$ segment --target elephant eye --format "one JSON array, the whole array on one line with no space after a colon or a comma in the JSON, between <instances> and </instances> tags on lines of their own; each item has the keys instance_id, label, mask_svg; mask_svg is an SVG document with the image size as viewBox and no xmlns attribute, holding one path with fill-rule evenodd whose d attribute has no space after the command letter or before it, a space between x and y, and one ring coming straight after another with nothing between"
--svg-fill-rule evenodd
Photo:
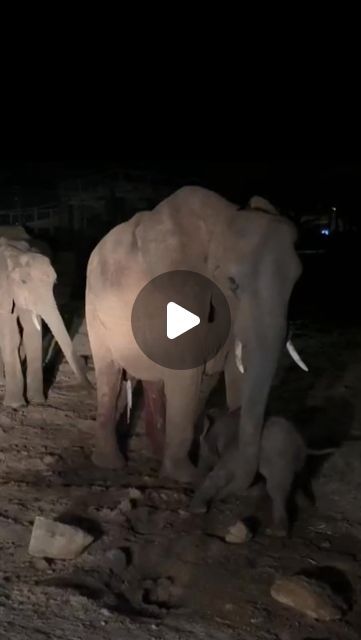
<instances>
[{"instance_id":1,"label":"elephant eye","mask_svg":"<svg viewBox=\"0 0 361 640\"><path fill-rule=\"evenodd\" d=\"M235 279L231 275L230 277L229 275L228 280L230 284L230 288L233 293L234 293L239 289L239 285Z\"/></svg>"}]
</instances>

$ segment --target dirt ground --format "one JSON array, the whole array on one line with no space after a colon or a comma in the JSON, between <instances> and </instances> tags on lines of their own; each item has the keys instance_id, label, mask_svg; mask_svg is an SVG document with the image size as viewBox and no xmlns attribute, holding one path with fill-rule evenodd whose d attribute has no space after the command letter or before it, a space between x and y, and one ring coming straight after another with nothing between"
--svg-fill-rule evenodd
<instances>
[{"instance_id":1,"label":"dirt ground","mask_svg":"<svg viewBox=\"0 0 361 640\"><path fill-rule=\"evenodd\" d=\"M256 503L249 498L215 505L205 517L187 513L190 491L158 481L157 463L151 456L140 425L131 442L129 468L123 472L100 471L91 464L90 453L95 413L95 395L80 391L66 362L61 365L45 406L29 407L23 410L2 409L0 415L1 466L0 493L0 638L17 639L61 638L70 640L163 638L168 640L192 638L265 640L334 639L352 640L361 637L361 532L360 473L361 445L359 438L361 401L361 332L322 331L300 323L294 327L294 341L311 370L304 374L285 355L270 406L286 415L295 415L313 445L342 443L337 452L324 460L313 482L318 505L300 507L290 539L273 539L265 534L262 524L252 540L243 545L230 545L221 540L227 527L240 517L257 515L261 523L267 521L268 509L267 499ZM273 601L269 589L277 577L304 572L330 579L346 600L349 610L340 622L318 623ZM82 524L95 533L97 539L77 560L57 561L32 558L27 551L34 518L39 515Z\"/></svg>"},{"instance_id":2,"label":"dirt ground","mask_svg":"<svg viewBox=\"0 0 361 640\"><path fill-rule=\"evenodd\" d=\"M310 460L310 471L313 475L316 506L300 505L290 539L275 539L264 534L270 509L267 499L242 498L215 504L206 516L193 515L187 512L191 490L158 480L158 462L152 457L140 422L130 444L129 468L118 473L96 469L90 458L96 406L95 395L80 390L68 365L63 362L50 389L47 404L15 411L1 406L0 417L0 638L42 640L55 637L64 640L142 639L277 640L353 640L361 637L361 339L360 322L343 329L303 321L293 324L293 340L311 372L305 374L284 354L272 394L269 411L294 418L312 446L337 446L337 451L329 457ZM303 573L324 579L344 598L348 609L341 621L319 624L271 599L270 588L277 577ZM93 532L96 541L75 561L60 561L32 558L27 551L36 515L78 524ZM229 525L251 515L260 523L252 540L242 545L225 544L223 537ZM78 352L86 356L90 353L86 335L81 330L75 341ZM69 257L60 261L64 272L57 267L60 282L67 282L65 271L76 271ZM70 287L58 291L58 299L69 299ZM88 357L90 378L95 379L91 361Z\"/></svg>"}]
</instances>

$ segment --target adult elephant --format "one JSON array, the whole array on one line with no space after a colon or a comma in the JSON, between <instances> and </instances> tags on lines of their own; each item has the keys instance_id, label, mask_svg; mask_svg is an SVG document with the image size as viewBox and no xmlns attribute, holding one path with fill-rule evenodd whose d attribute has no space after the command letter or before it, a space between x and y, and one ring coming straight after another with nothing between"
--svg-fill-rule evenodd
<instances>
[{"instance_id":1,"label":"adult elephant","mask_svg":"<svg viewBox=\"0 0 361 640\"><path fill-rule=\"evenodd\" d=\"M195 420L199 412L202 385L224 369L225 375L228 407L232 409L242 405L238 459L234 464L242 470L240 483L245 485L252 479L257 467L259 443L265 408L280 352L286 342L288 302L294 285L301 272L301 266L294 248L296 232L292 223L278 215L256 209L241 210L215 193L199 187L183 187L150 211L138 213L130 220L110 231L95 248L88 263L86 293L86 319L95 368L97 387L97 442L93 458L96 463L106 466L115 466L124 463L117 444L116 424L125 403L124 381L131 376L143 381L149 405L161 409L157 403L155 389L163 388L165 397L165 445L162 470L167 475L182 481L194 478L194 470L188 458ZM197 369L175 370L163 368L147 358L137 345L131 327L131 316L133 304L140 290L154 277L164 272L178 269L189 270L201 273L214 281L226 296L231 310L232 326L228 342L212 361ZM192 311L202 317L207 317L210 303L209 291L189 292ZM165 299L157 302L165 305L171 298ZM237 345L237 370L234 350Z\"/></svg>"},{"instance_id":2,"label":"adult elephant","mask_svg":"<svg viewBox=\"0 0 361 640\"><path fill-rule=\"evenodd\" d=\"M37 248L31 246L31 239L23 240L7 238L3 236L0 239L0 344L5 374L6 387L4 404L15 408L25 404L25 390L19 351L22 332L22 344L26 359L26 399L32 403L44 403L42 357L42 333L41 318L45 321L56 339L74 372L82 384L89 385L86 375L84 364L74 351L73 345L57 307L53 292L56 275L48 257L39 252Z\"/></svg>"}]
</instances>

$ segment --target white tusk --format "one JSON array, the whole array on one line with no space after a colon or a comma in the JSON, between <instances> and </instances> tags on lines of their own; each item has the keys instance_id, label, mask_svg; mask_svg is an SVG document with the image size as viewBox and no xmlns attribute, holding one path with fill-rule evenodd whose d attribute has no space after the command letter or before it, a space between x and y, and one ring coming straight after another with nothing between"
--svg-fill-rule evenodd
<instances>
[{"instance_id":1,"label":"white tusk","mask_svg":"<svg viewBox=\"0 0 361 640\"><path fill-rule=\"evenodd\" d=\"M237 367L242 374L246 373L245 372L245 371L242 360L242 343L238 340L236 340L235 345L235 358Z\"/></svg>"},{"instance_id":2,"label":"white tusk","mask_svg":"<svg viewBox=\"0 0 361 640\"><path fill-rule=\"evenodd\" d=\"M289 353L299 367L308 373L309 369L308 368L299 355L294 346L291 340L288 340L286 346Z\"/></svg>"},{"instance_id":3,"label":"white tusk","mask_svg":"<svg viewBox=\"0 0 361 640\"><path fill-rule=\"evenodd\" d=\"M44 361L44 364L47 364L50 360L56 344L56 340L53 336L51 342L51 343Z\"/></svg>"},{"instance_id":4,"label":"white tusk","mask_svg":"<svg viewBox=\"0 0 361 640\"><path fill-rule=\"evenodd\" d=\"M130 416L132 405L132 385L131 380L127 380L126 383L127 406L127 422L128 424L130 420Z\"/></svg>"},{"instance_id":5,"label":"white tusk","mask_svg":"<svg viewBox=\"0 0 361 640\"><path fill-rule=\"evenodd\" d=\"M34 312L32 312L32 316L33 322L38 331L40 331L41 330L41 326L39 322L39 319L36 313Z\"/></svg>"}]
</instances>

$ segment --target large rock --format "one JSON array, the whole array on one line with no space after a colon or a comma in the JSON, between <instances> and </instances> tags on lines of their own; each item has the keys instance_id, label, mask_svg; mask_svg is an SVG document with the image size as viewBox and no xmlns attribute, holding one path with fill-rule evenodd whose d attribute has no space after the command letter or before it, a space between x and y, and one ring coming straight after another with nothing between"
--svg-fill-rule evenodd
<instances>
[{"instance_id":1,"label":"large rock","mask_svg":"<svg viewBox=\"0 0 361 640\"><path fill-rule=\"evenodd\" d=\"M94 537L77 527L58 522L42 517L36 517L29 546L29 552L32 556L66 560L75 558L87 547L93 542Z\"/></svg>"},{"instance_id":2,"label":"large rock","mask_svg":"<svg viewBox=\"0 0 361 640\"><path fill-rule=\"evenodd\" d=\"M328 586L315 580L312 580L302 576L294 576L277 579L271 589L271 594L274 599L281 603L289 606L300 611L315 620L324 621L337 620L342 616L343 604L331 590Z\"/></svg>"}]
</instances>

